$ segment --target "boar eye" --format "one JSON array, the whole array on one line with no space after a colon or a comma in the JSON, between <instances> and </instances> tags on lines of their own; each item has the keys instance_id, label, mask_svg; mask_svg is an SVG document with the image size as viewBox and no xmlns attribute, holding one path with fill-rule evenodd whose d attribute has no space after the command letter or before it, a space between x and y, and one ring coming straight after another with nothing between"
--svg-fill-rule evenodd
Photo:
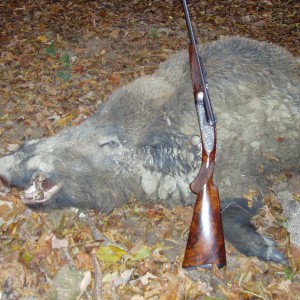
<instances>
[{"instance_id":1,"label":"boar eye","mask_svg":"<svg viewBox=\"0 0 300 300\"><path fill-rule=\"evenodd\" d=\"M105 143L104 143L100 145L100 147L104 147L108 146L113 148L117 148L119 145L120 144L114 141L110 141Z\"/></svg>"}]
</instances>

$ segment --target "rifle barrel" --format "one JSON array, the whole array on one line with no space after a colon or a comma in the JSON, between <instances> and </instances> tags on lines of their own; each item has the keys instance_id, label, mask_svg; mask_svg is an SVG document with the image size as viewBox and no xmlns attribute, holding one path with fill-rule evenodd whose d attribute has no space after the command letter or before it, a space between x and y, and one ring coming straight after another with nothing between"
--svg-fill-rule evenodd
<instances>
[{"instance_id":1,"label":"rifle barrel","mask_svg":"<svg viewBox=\"0 0 300 300\"><path fill-rule=\"evenodd\" d=\"M207 88L207 84L206 82L204 73L201 71L204 70L204 69L201 58L199 54L199 51L192 25L186 0L182 0L182 5L184 10L185 18L189 34L191 44L194 48L198 66L201 79L201 82L202 86L201 91L203 94L203 99L206 118L208 124L212 126L216 125L216 119L214 114L213 111L210 99Z\"/></svg>"}]
</instances>

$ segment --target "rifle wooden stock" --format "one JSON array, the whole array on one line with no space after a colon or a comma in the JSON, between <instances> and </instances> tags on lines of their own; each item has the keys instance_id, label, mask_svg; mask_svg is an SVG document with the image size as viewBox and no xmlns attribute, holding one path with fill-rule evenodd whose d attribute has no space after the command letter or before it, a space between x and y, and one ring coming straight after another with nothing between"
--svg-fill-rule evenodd
<instances>
[{"instance_id":1,"label":"rifle wooden stock","mask_svg":"<svg viewBox=\"0 0 300 300\"><path fill-rule=\"evenodd\" d=\"M220 268L226 265L226 257L221 212L219 196L217 187L213 183L213 177L215 149L215 144L213 151L208 155L205 150L202 141L202 166L195 180L189 185L192 192L198 195L196 201L187 244L184 258L182 266L188 269L193 269L198 267L207 268L211 268L214 263Z\"/></svg>"}]
</instances>

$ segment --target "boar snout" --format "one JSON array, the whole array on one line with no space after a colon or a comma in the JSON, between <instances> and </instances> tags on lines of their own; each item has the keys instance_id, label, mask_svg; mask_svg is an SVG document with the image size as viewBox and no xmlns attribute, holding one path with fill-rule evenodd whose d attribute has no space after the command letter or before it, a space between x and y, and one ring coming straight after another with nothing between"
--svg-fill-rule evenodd
<instances>
[{"instance_id":1,"label":"boar snout","mask_svg":"<svg viewBox=\"0 0 300 300\"><path fill-rule=\"evenodd\" d=\"M14 160L12 156L10 155L6 156L1 158L0 171L0 184L2 184L6 186L11 186L11 178L9 170L14 166Z\"/></svg>"}]
</instances>

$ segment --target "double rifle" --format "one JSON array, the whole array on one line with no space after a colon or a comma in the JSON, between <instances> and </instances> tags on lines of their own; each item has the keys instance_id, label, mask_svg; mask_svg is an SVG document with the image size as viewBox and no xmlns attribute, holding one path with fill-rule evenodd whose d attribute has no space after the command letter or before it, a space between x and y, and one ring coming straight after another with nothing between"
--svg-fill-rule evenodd
<instances>
[{"instance_id":1,"label":"double rifle","mask_svg":"<svg viewBox=\"0 0 300 300\"><path fill-rule=\"evenodd\" d=\"M206 81L205 74L191 22L187 5L186 0L182 0L183 7L190 39L189 52L189 58L194 94L195 104L201 133L202 155L202 164L199 173L190 185L191 190L197 197L184 258L182 266L187 269L202 268L211 268L214 264L220 268L226 265L226 256L220 205L219 195L217 187L213 183L213 172L215 163L216 145L216 120L213 112Z\"/></svg>"}]
</instances>

